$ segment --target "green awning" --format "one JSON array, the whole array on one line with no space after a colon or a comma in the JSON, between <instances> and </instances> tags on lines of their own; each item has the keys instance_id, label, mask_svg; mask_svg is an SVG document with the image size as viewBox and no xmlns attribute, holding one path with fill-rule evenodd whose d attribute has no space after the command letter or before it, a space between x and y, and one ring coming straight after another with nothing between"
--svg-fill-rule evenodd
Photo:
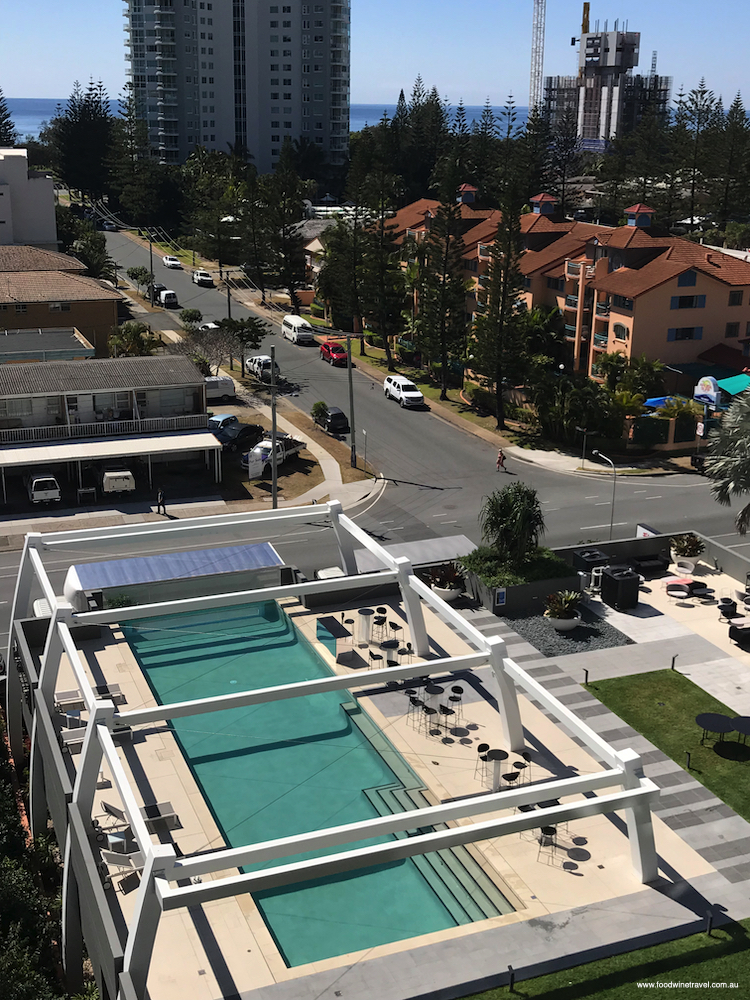
<instances>
[{"instance_id":1,"label":"green awning","mask_svg":"<svg viewBox=\"0 0 750 1000\"><path fill-rule=\"evenodd\" d=\"M733 396L737 395L744 391L750 387L750 375L743 373L718 381L719 388Z\"/></svg>"}]
</instances>

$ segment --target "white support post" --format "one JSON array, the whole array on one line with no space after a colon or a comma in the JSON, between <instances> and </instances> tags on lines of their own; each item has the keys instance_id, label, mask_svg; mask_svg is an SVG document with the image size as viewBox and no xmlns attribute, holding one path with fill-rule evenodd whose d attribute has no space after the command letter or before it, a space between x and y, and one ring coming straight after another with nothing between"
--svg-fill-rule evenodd
<instances>
[{"instance_id":1,"label":"white support post","mask_svg":"<svg viewBox=\"0 0 750 1000\"><path fill-rule=\"evenodd\" d=\"M651 808L648 799L634 799L624 808L633 867L636 875L642 883L647 884L656 881L658 877L658 859L655 846ZM640 754L629 748L618 752L616 754L624 773L623 788L627 790L638 788L642 782L638 772L643 770Z\"/></svg>"},{"instance_id":2,"label":"white support post","mask_svg":"<svg viewBox=\"0 0 750 1000\"><path fill-rule=\"evenodd\" d=\"M109 726L115 712L115 705L110 699L96 702L89 718L82 748L73 791L72 802L77 805L84 819L90 820L92 812L98 775L101 767L103 752L97 733L97 725Z\"/></svg>"},{"instance_id":3,"label":"white support post","mask_svg":"<svg viewBox=\"0 0 750 1000\"><path fill-rule=\"evenodd\" d=\"M31 737L30 754L30 780L29 795L31 832L35 838L46 831L47 819L47 807L44 780L44 769L39 744L38 706L35 706ZM51 715L53 710L54 690L61 660L64 650L57 626L60 608L55 606L49 626L44 650L42 654L37 695L45 702Z\"/></svg>"},{"instance_id":4,"label":"white support post","mask_svg":"<svg viewBox=\"0 0 750 1000\"><path fill-rule=\"evenodd\" d=\"M358 573L352 536L339 522L343 509L340 501L333 500L329 502L328 506L330 514L331 523L338 546L344 570L347 576L354 576Z\"/></svg>"},{"instance_id":5,"label":"white support post","mask_svg":"<svg viewBox=\"0 0 750 1000\"><path fill-rule=\"evenodd\" d=\"M39 669L39 691L52 714L54 703L54 691L57 684L58 675L64 648L58 627L60 621L69 622L73 610L70 605L53 605L51 618Z\"/></svg>"},{"instance_id":6,"label":"white support post","mask_svg":"<svg viewBox=\"0 0 750 1000\"><path fill-rule=\"evenodd\" d=\"M38 744L38 729L37 712L35 712L32 727L29 772L29 819L32 836L35 838L45 833L47 828L47 807L45 787L44 769L41 755Z\"/></svg>"},{"instance_id":7,"label":"white support post","mask_svg":"<svg viewBox=\"0 0 750 1000\"><path fill-rule=\"evenodd\" d=\"M34 577L34 566L31 560L30 551L37 546L42 537L41 533L30 533L26 535L19 568L10 615L10 626L6 656L7 677L6 688L6 721L11 752L17 768L21 766L23 759L23 724L22 701L23 694L19 675L15 665L14 650L13 623L19 619L24 619L29 617L31 589Z\"/></svg>"},{"instance_id":8,"label":"white support post","mask_svg":"<svg viewBox=\"0 0 750 1000\"><path fill-rule=\"evenodd\" d=\"M146 996L146 987L150 965L161 913L160 897L156 892L155 880L162 877L164 871L172 868L176 857L174 847L170 844L155 845L146 857L134 912L131 920L123 962L123 969L131 978L136 995L141 998Z\"/></svg>"},{"instance_id":9,"label":"white support post","mask_svg":"<svg viewBox=\"0 0 750 1000\"><path fill-rule=\"evenodd\" d=\"M407 557L401 556L396 559L399 587L416 656L426 657L430 654L429 639L426 629L421 601L416 591L412 588L411 583L413 573L411 561Z\"/></svg>"},{"instance_id":10,"label":"white support post","mask_svg":"<svg viewBox=\"0 0 750 1000\"><path fill-rule=\"evenodd\" d=\"M71 861L71 841L69 830L65 840L62 897L62 945L61 954L65 975L67 989L74 993L82 992L84 987L83 968L84 955L79 892L77 882Z\"/></svg>"},{"instance_id":11,"label":"white support post","mask_svg":"<svg viewBox=\"0 0 750 1000\"><path fill-rule=\"evenodd\" d=\"M526 747L517 694L513 680L508 674L505 667L506 644L500 636L488 636L487 640L489 648L488 653L504 735L510 750L518 754Z\"/></svg>"}]
</instances>

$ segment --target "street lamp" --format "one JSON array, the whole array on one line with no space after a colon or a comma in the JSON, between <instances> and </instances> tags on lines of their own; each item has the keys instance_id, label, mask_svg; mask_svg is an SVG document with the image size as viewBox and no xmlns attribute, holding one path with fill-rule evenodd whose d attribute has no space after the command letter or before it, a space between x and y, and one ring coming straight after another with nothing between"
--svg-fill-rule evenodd
<instances>
[{"instance_id":1,"label":"street lamp","mask_svg":"<svg viewBox=\"0 0 750 1000\"><path fill-rule=\"evenodd\" d=\"M612 460L595 448L592 452L593 455L608 463L612 467L613 475L613 485L611 507L610 529L609 540L612 540L615 505L615 503L617 476L615 464Z\"/></svg>"},{"instance_id":2,"label":"street lamp","mask_svg":"<svg viewBox=\"0 0 750 1000\"><path fill-rule=\"evenodd\" d=\"M588 432L587 428L584 428L576 425L575 429L583 434L583 440L581 462L581 469L583 470L585 467L585 461L586 445Z\"/></svg>"}]
</instances>

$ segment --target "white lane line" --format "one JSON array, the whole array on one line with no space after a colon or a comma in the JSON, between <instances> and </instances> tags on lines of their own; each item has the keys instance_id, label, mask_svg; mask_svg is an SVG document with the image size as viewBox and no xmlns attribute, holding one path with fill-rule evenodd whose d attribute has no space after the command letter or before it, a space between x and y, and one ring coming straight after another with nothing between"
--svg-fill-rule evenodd
<instances>
[{"instance_id":1,"label":"white lane line","mask_svg":"<svg viewBox=\"0 0 750 1000\"><path fill-rule=\"evenodd\" d=\"M588 496L584 498L586 499L598 499L598 495L593 495L595 496Z\"/></svg>"},{"instance_id":2,"label":"white lane line","mask_svg":"<svg viewBox=\"0 0 750 1000\"><path fill-rule=\"evenodd\" d=\"M634 491L634 494L646 493L648 491L646 490L637 490L639 491Z\"/></svg>"},{"instance_id":3,"label":"white lane line","mask_svg":"<svg viewBox=\"0 0 750 1000\"><path fill-rule=\"evenodd\" d=\"M560 509L561 508L549 508L549 510L548 512L556 511Z\"/></svg>"},{"instance_id":4,"label":"white lane line","mask_svg":"<svg viewBox=\"0 0 750 1000\"><path fill-rule=\"evenodd\" d=\"M446 521L440 523L442 524L454 524L458 523L458 520L449 520L451 521Z\"/></svg>"},{"instance_id":5,"label":"white lane line","mask_svg":"<svg viewBox=\"0 0 750 1000\"><path fill-rule=\"evenodd\" d=\"M655 495L657 496L645 497L646 500L661 499L662 497L662 495Z\"/></svg>"},{"instance_id":6,"label":"white lane line","mask_svg":"<svg viewBox=\"0 0 750 1000\"><path fill-rule=\"evenodd\" d=\"M600 525L582 526L578 530L590 530L600 528L604 528L609 527L609 524L598 524ZM612 526L623 526L628 524L628 522L615 522Z\"/></svg>"},{"instance_id":7,"label":"white lane line","mask_svg":"<svg viewBox=\"0 0 750 1000\"><path fill-rule=\"evenodd\" d=\"M405 530L405 526L401 526L403 527L398 527L388 530L394 531Z\"/></svg>"},{"instance_id":8,"label":"white lane line","mask_svg":"<svg viewBox=\"0 0 750 1000\"><path fill-rule=\"evenodd\" d=\"M395 519L382 519L382 522L380 523L394 523L395 521Z\"/></svg>"},{"instance_id":9,"label":"white lane line","mask_svg":"<svg viewBox=\"0 0 750 1000\"><path fill-rule=\"evenodd\" d=\"M605 501L603 502L599 502L594 505L596 506L609 505L610 502L609 501Z\"/></svg>"}]
</instances>

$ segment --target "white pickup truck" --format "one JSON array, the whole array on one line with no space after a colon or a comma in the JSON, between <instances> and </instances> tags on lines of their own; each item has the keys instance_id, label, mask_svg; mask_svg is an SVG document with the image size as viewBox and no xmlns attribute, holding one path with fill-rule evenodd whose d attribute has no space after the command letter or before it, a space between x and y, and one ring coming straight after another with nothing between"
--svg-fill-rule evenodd
<instances>
[{"instance_id":1,"label":"white pickup truck","mask_svg":"<svg viewBox=\"0 0 750 1000\"><path fill-rule=\"evenodd\" d=\"M249 480L270 475L272 471L272 442L269 438L263 440L250 451L242 456L241 464L248 472ZM306 442L294 438L290 435L279 433L277 437L276 445L277 455L277 467L283 464L286 460L302 451L306 446Z\"/></svg>"},{"instance_id":2,"label":"white pickup truck","mask_svg":"<svg viewBox=\"0 0 750 1000\"><path fill-rule=\"evenodd\" d=\"M29 499L33 503L39 503L60 502L62 498L61 489L54 475L44 469L30 471L24 478Z\"/></svg>"}]
</instances>

